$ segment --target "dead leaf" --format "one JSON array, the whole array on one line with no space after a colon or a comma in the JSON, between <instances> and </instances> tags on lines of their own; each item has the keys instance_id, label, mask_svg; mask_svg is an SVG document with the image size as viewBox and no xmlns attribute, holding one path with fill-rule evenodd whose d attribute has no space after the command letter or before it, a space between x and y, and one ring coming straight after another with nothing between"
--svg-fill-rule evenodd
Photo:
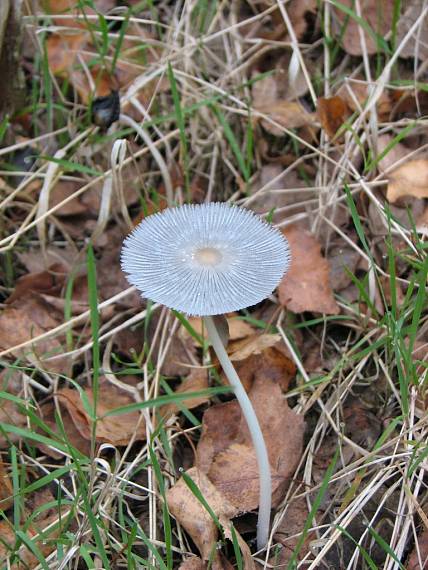
<instances>
[{"instance_id":1,"label":"dead leaf","mask_svg":"<svg viewBox=\"0 0 428 570\"><path fill-rule=\"evenodd\" d=\"M419 159L407 161L389 174L390 179L387 190L387 198L389 202L395 202L400 198L406 196L412 196L418 198L428 198L428 159Z\"/></svg>"},{"instance_id":2,"label":"dead leaf","mask_svg":"<svg viewBox=\"0 0 428 570\"><path fill-rule=\"evenodd\" d=\"M306 189L307 184L299 177L296 170L287 171L279 164L266 164L261 168L250 189L251 194L256 194L261 188L265 189L250 201L249 208L259 214L266 214L273 211L272 220L274 224L278 224L294 214L310 211L316 207L316 192ZM313 205L307 203L309 200L313 200ZM278 188L285 191L277 192ZM293 163L295 159L293 156Z\"/></svg>"},{"instance_id":3,"label":"dead leaf","mask_svg":"<svg viewBox=\"0 0 428 570\"><path fill-rule=\"evenodd\" d=\"M337 33L338 35L343 25L346 25L342 39L342 43L345 51L351 55L362 55L365 51L370 55L382 50L375 38L373 32L383 37L391 30L394 4L389 0L360 0L361 16L370 27L373 33L369 33L360 24L356 18L350 16L338 7L334 7L333 10L338 20ZM349 8L358 16L355 7L354 0L342 0L341 4ZM364 35L365 50L364 48L361 39L361 35Z\"/></svg>"},{"instance_id":4,"label":"dead leaf","mask_svg":"<svg viewBox=\"0 0 428 570\"><path fill-rule=\"evenodd\" d=\"M56 313L49 304L44 301L40 296L34 295L30 297L26 297L6 306L5 310L0 315L0 350L6 350L37 337L57 326L63 322L63 315ZM51 361L47 360L50 356L59 355L64 352L63 345L57 337L49 337L24 348L13 350L14 356L25 359L52 372L60 372L64 374L69 369L70 361L66 356Z\"/></svg>"},{"instance_id":5,"label":"dead leaf","mask_svg":"<svg viewBox=\"0 0 428 570\"><path fill-rule=\"evenodd\" d=\"M284 232L290 244L292 260L290 268L278 287L279 299L282 305L292 312L299 313L307 311L329 314L337 314L341 311L334 298L330 282L330 269L328 261L321 255L321 248L319 244L311 233L296 226L292 226Z\"/></svg>"},{"instance_id":6,"label":"dead leaf","mask_svg":"<svg viewBox=\"0 0 428 570\"><path fill-rule=\"evenodd\" d=\"M415 546L412 551L407 561L406 570L422 570L427 567L428 559L428 529L425 528L422 532L417 538L417 547ZM419 561L420 559L422 563L422 567Z\"/></svg>"},{"instance_id":7,"label":"dead leaf","mask_svg":"<svg viewBox=\"0 0 428 570\"><path fill-rule=\"evenodd\" d=\"M0 510L5 511L10 508L13 504L13 486L5 466L0 455Z\"/></svg>"},{"instance_id":8,"label":"dead leaf","mask_svg":"<svg viewBox=\"0 0 428 570\"><path fill-rule=\"evenodd\" d=\"M428 19L425 17L420 23L420 25L414 33L400 50L400 57L407 58L417 58L424 61L428 58ZM399 19L397 27L396 45L399 46L405 36L421 14L425 6L424 0L408 0L403 4L404 8L404 12Z\"/></svg>"},{"instance_id":9,"label":"dead leaf","mask_svg":"<svg viewBox=\"0 0 428 570\"><path fill-rule=\"evenodd\" d=\"M255 109L268 116L273 121L287 129L291 129L315 125L316 121L316 114L308 112L300 103L283 100L273 104L263 105ZM261 119L261 124L269 133L275 136L284 136L284 130L265 119Z\"/></svg>"},{"instance_id":10,"label":"dead leaf","mask_svg":"<svg viewBox=\"0 0 428 570\"><path fill-rule=\"evenodd\" d=\"M254 330L252 326L244 320L233 315L227 316L229 330L229 340L232 341L245 338L253 334ZM208 338L206 329L203 325L203 319L199 317L189 317L188 321L192 328L201 336L206 339ZM181 338L192 338L192 342L199 348L199 344L184 327L181 327L179 334Z\"/></svg>"},{"instance_id":11,"label":"dead leaf","mask_svg":"<svg viewBox=\"0 0 428 570\"><path fill-rule=\"evenodd\" d=\"M236 341L230 343L228 350L230 358L234 365L245 389L249 391L254 381L258 378L267 378L279 384L283 392L287 391L291 379L295 376L296 368L282 341L280 335L276 334L258 334L247 338ZM228 383L227 378L223 375L224 383Z\"/></svg>"},{"instance_id":12,"label":"dead leaf","mask_svg":"<svg viewBox=\"0 0 428 570\"><path fill-rule=\"evenodd\" d=\"M333 139L338 131L346 121L350 114L350 109L344 100L338 96L335 96L328 98L323 97L318 99L318 115L321 125L329 137Z\"/></svg>"},{"instance_id":13,"label":"dead leaf","mask_svg":"<svg viewBox=\"0 0 428 570\"><path fill-rule=\"evenodd\" d=\"M288 502L285 509L285 513L274 534L274 540L283 545L278 554L269 561L276 566L287 567L293 555L299 541L309 514L305 497L299 497ZM309 542L315 537L314 533L308 533L298 555L297 561L300 561L310 550Z\"/></svg>"},{"instance_id":14,"label":"dead leaf","mask_svg":"<svg viewBox=\"0 0 428 570\"><path fill-rule=\"evenodd\" d=\"M215 551L218 534L218 529L211 516L189 488L182 477L174 486L167 491L167 503L171 513L183 527L195 543L203 560L208 560ZM187 471L186 475L190 477L200 490L204 498L223 526L228 527L230 518L236 515L236 510L211 482L206 475L197 468L193 467Z\"/></svg>"},{"instance_id":15,"label":"dead leaf","mask_svg":"<svg viewBox=\"0 0 428 570\"><path fill-rule=\"evenodd\" d=\"M61 406L61 417L66 433L68 442L79 451L86 456L90 456L91 448L90 441L82 436L80 432L75 425L70 414L68 412L65 407ZM51 402L43 404L40 408L40 414L43 421L53 432L58 434L62 439L62 433L57 424L55 414L55 405ZM64 454L55 450L53 446L49 446L41 443L36 442L37 447L45 454L55 459L60 459L64 457ZM45 432L41 431L44 436Z\"/></svg>"},{"instance_id":16,"label":"dead leaf","mask_svg":"<svg viewBox=\"0 0 428 570\"><path fill-rule=\"evenodd\" d=\"M203 562L199 557L195 556L191 558L188 558L182 562L178 568L178 570L205 570L205 566Z\"/></svg>"},{"instance_id":17,"label":"dead leaf","mask_svg":"<svg viewBox=\"0 0 428 570\"><path fill-rule=\"evenodd\" d=\"M251 437L237 401L224 404L214 406L205 412L203 419L203 432L197 448L196 466L207 474L209 478L221 492L241 513L256 509L258 505L259 495L259 481L257 463ZM283 399L280 387L274 382L268 379L257 379L249 394L261 426L267 447L272 470L273 504L279 503L301 456L304 427L303 418L289 409L287 401Z\"/></svg>"},{"instance_id":18,"label":"dead leaf","mask_svg":"<svg viewBox=\"0 0 428 570\"><path fill-rule=\"evenodd\" d=\"M106 416L106 414L120 407L135 403L135 400L130 393L119 388L105 379L101 379L98 390L97 411L96 439L100 443L109 443L113 445L127 445L130 439L135 435L135 440L145 440L146 436L145 424L144 420L138 411L130 412L115 416ZM78 431L84 439L90 440L92 432L92 423L84 407L79 391L67 388L63 388L56 394L62 405L70 415ZM93 406L93 390L88 387L84 391L91 406ZM125 382L125 377L121 377L121 381Z\"/></svg>"},{"instance_id":19,"label":"dead leaf","mask_svg":"<svg viewBox=\"0 0 428 570\"><path fill-rule=\"evenodd\" d=\"M209 387L208 380L208 373L207 369L197 368L192 370L188 376L184 378L179 387L175 391L176 394L182 394L188 392L195 392L204 390ZM208 402L210 397L206 396L201 396L196 398L192 398L182 401L180 404L188 409L192 409ZM172 403L164 406L160 409L160 415L165 418L177 413L180 411L181 407L176 404Z\"/></svg>"},{"instance_id":20,"label":"dead leaf","mask_svg":"<svg viewBox=\"0 0 428 570\"><path fill-rule=\"evenodd\" d=\"M356 77L348 79L338 91L336 95L341 97L349 108L351 112L355 112L360 113L365 106L368 100L371 91L375 90L375 83L370 84L362 78ZM378 99L376 103L376 110L380 121L388 120L392 105L391 99L389 94L387 91L383 91Z\"/></svg>"},{"instance_id":21,"label":"dead leaf","mask_svg":"<svg viewBox=\"0 0 428 570\"><path fill-rule=\"evenodd\" d=\"M360 258L360 254L357 250L346 243L341 242L341 245L336 245L329 249L328 259L330 266L330 280L332 288L335 292L341 291L347 287L352 281L352 280L348 272L355 273Z\"/></svg>"}]
</instances>

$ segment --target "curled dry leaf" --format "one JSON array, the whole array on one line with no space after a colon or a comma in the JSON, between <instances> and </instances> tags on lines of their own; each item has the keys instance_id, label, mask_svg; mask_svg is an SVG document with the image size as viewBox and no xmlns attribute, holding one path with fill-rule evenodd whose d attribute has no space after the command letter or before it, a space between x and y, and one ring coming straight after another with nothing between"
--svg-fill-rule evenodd
<instances>
[{"instance_id":1,"label":"curled dry leaf","mask_svg":"<svg viewBox=\"0 0 428 570\"><path fill-rule=\"evenodd\" d=\"M338 96L334 96L329 98L318 98L318 116L322 127L330 138L334 138L338 131L346 121L350 114L350 110L345 100Z\"/></svg>"},{"instance_id":2,"label":"curled dry leaf","mask_svg":"<svg viewBox=\"0 0 428 570\"><path fill-rule=\"evenodd\" d=\"M395 202L400 198L406 196L412 196L418 198L428 198L428 159L419 159L415 160L411 160L407 162L391 172L387 190L387 198L389 202Z\"/></svg>"},{"instance_id":3,"label":"curled dry leaf","mask_svg":"<svg viewBox=\"0 0 428 570\"><path fill-rule=\"evenodd\" d=\"M105 379L101 379L98 391L97 412L98 419L96 427L96 440L100 443L109 443L113 445L127 445L134 435L136 440L144 440L146 437L145 422L139 411L135 411L115 416L106 416L107 413L124 406L134 403L136 401L129 392L119 388ZM92 431L92 423L86 411L78 390L65 388L56 393L61 404L70 415L78 431L83 438L90 440ZM93 406L94 398L92 388L87 387L84 391L90 405Z\"/></svg>"},{"instance_id":4,"label":"curled dry leaf","mask_svg":"<svg viewBox=\"0 0 428 570\"><path fill-rule=\"evenodd\" d=\"M203 560L208 560L214 554L218 535L218 529L211 516L189 488L182 477L167 493L167 503L170 511L188 533L197 546ZM223 526L227 529L230 519L238 513L236 509L213 484L205 474L195 466L186 472L196 485L204 498Z\"/></svg>"},{"instance_id":5,"label":"curled dry leaf","mask_svg":"<svg viewBox=\"0 0 428 570\"><path fill-rule=\"evenodd\" d=\"M311 233L296 226L292 226L284 232L289 242L292 256L292 261L290 269L282 280L278 288L280 303L291 311L297 313L308 311L330 314L338 314L340 310L334 298L330 282L330 269L328 261L322 256L320 245Z\"/></svg>"},{"instance_id":6,"label":"curled dry leaf","mask_svg":"<svg viewBox=\"0 0 428 570\"><path fill-rule=\"evenodd\" d=\"M203 433L197 448L196 464L209 478L221 492L236 508L241 513L258 508L259 486L257 462L249 432L237 400L212 407L203 416ZM281 500L301 456L303 441L304 425L303 418L289 409L287 402L282 396L281 388L272 380L266 378L255 381L249 395L260 423L266 443L272 470L273 504L278 504Z\"/></svg>"},{"instance_id":7,"label":"curled dry leaf","mask_svg":"<svg viewBox=\"0 0 428 570\"><path fill-rule=\"evenodd\" d=\"M359 22L354 0L342 0L341 3L352 11L357 17L349 17L347 12L336 5L333 9L338 21L337 32L338 37L343 25L346 25L342 39L343 48L351 55L361 55L364 53L373 54L383 50L376 38L376 34L382 37L391 30L394 7L394 3L389 0L360 0L361 18L372 28L370 33ZM364 39L362 42L362 35Z\"/></svg>"}]
</instances>

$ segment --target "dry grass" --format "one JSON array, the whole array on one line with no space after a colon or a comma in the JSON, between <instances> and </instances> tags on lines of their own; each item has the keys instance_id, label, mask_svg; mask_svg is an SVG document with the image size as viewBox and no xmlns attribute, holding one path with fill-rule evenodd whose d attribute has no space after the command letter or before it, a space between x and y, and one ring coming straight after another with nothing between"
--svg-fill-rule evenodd
<instances>
[{"instance_id":1,"label":"dry grass","mask_svg":"<svg viewBox=\"0 0 428 570\"><path fill-rule=\"evenodd\" d=\"M415 54L424 38L417 31L427 15L428 5L421 1L419 17L395 43L387 34L390 52L369 53L366 34L360 33L361 56L350 56L341 47L336 2L319 2L313 13L299 14L295 2L146 2L131 13L125 5L110 9L104 21L114 26L104 35L101 18L87 7L79 10L79 20L91 24L102 55L80 49L79 65L91 83L91 56L111 67L118 41L145 45L145 57L127 63L131 79L120 88L121 118L107 131L90 124L83 99L65 78L48 72L45 45L50 33L72 32L77 15L65 14L57 23L31 1L25 0L25 60L35 79L28 86L29 108L10 121L0 153L2 179L0 251L3 259L2 305L27 270L22 254L48 259L50 251L73 251L70 274L86 264L88 242L93 243L99 261L115 230L124 235L145 209L185 201L231 201L271 217L284 230L299 222L317 238L328 261L337 249L356 252L353 280L335 296L341 315L289 314L275 296L245 316L272 322L299 371L286 396L292 408L307 419L305 448L284 500L274 516L270 543L265 551L252 554L259 567L338 568L404 568L412 550L421 568L428 553L421 537L427 526L425 477L427 428L424 393L426 370L427 325L424 292L427 275L425 232L409 223L405 208L388 203L384 194L391 172L405 162L426 152L425 61L401 56L415 37ZM30 534L33 558L27 565L33 568L177 568L183 558L197 551L182 528L172 519L172 544L166 538L161 487L170 488L181 474L170 466L186 465L201 431L178 413L159 431L155 406L141 409L140 422L145 422L146 442L131 437L127 445L92 445L89 463L78 458L67 444L67 422L60 438L44 433L60 457L53 459L39 446L34 417L45 400L53 397L59 417L64 412L56 395L59 387L93 384L94 370L140 403L164 394L162 367L167 362L181 323L163 307L137 305L134 288L98 290L99 306L94 305L95 284L88 283L90 302L79 309L64 301L67 318L8 345L2 340L0 354L2 367L12 369L22 383L17 392L25 422L16 433L5 427L8 440L2 456L14 488L13 508L4 514L15 534L4 568L12 567L31 550L22 538L33 484L44 476L53 495L44 502L61 500L62 521L52 549ZM263 82L275 65L283 66L282 79L302 90L300 100L308 112L315 112L318 98L346 92L355 105L338 143L326 134L315 117L308 126L289 128L275 116L254 106L254 86ZM157 316L151 341L140 354L125 360L116 349L118 335L152 319ZM391 157L405 128L410 153L380 168L376 157L382 156L381 137L389 136ZM97 188L97 211L69 219L60 213ZM58 339L63 349L40 364L29 351L40 342ZM393 112L405 91L416 95L415 111ZM188 360L187 367L209 366L209 355L200 347ZM253 548L254 519L244 519L241 532ZM68 180L76 188L54 200L56 184ZM424 199L409 197L407 204L412 215L425 206ZM17 160L25 148L39 155L32 165ZM133 367L135 381L130 385L122 380L121 371ZM230 544L223 549L234 568L240 565ZM69 372L52 371L55 362L72 364ZM365 20L363 2L355 1L355 14ZM387 115L378 109L386 93L390 101ZM136 200L128 197L129 186L139 188Z\"/></svg>"}]
</instances>

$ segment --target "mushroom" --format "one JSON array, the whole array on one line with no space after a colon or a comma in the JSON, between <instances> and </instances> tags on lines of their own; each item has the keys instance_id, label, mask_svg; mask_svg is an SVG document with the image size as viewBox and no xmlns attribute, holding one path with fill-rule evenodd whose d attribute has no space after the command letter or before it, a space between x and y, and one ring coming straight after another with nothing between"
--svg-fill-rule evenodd
<instances>
[{"instance_id":1,"label":"mushroom","mask_svg":"<svg viewBox=\"0 0 428 570\"><path fill-rule=\"evenodd\" d=\"M200 205L186 205L166 209L159 213L146 217L125 240L121 258L122 268L131 284L135 285L145 297L186 314L203 317L211 344L236 395L249 428L258 461L260 492L257 538L258 548L264 548L268 539L271 504L271 475L268 455L262 432L251 402L230 360L213 316L242 309L262 301L274 290L289 267L290 253L288 243L281 232L250 211L227 203L209 203Z\"/></svg>"}]
</instances>

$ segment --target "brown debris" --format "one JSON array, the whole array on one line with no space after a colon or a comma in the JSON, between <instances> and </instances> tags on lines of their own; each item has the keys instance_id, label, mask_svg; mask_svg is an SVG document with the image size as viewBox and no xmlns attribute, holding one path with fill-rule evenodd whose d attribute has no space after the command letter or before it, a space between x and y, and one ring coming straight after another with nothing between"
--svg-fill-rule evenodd
<instances>
[{"instance_id":1,"label":"brown debris","mask_svg":"<svg viewBox=\"0 0 428 570\"><path fill-rule=\"evenodd\" d=\"M321 247L313 235L309 232L296 226L292 226L284 232L290 244L292 258L291 267L282 280L278 288L279 298L281 304L291 311L298 313L309 311L328 314L337 314L341 311L334 298L330 282L330 269L328 261L321 255Z\"/></svg>"}]
</instances>

